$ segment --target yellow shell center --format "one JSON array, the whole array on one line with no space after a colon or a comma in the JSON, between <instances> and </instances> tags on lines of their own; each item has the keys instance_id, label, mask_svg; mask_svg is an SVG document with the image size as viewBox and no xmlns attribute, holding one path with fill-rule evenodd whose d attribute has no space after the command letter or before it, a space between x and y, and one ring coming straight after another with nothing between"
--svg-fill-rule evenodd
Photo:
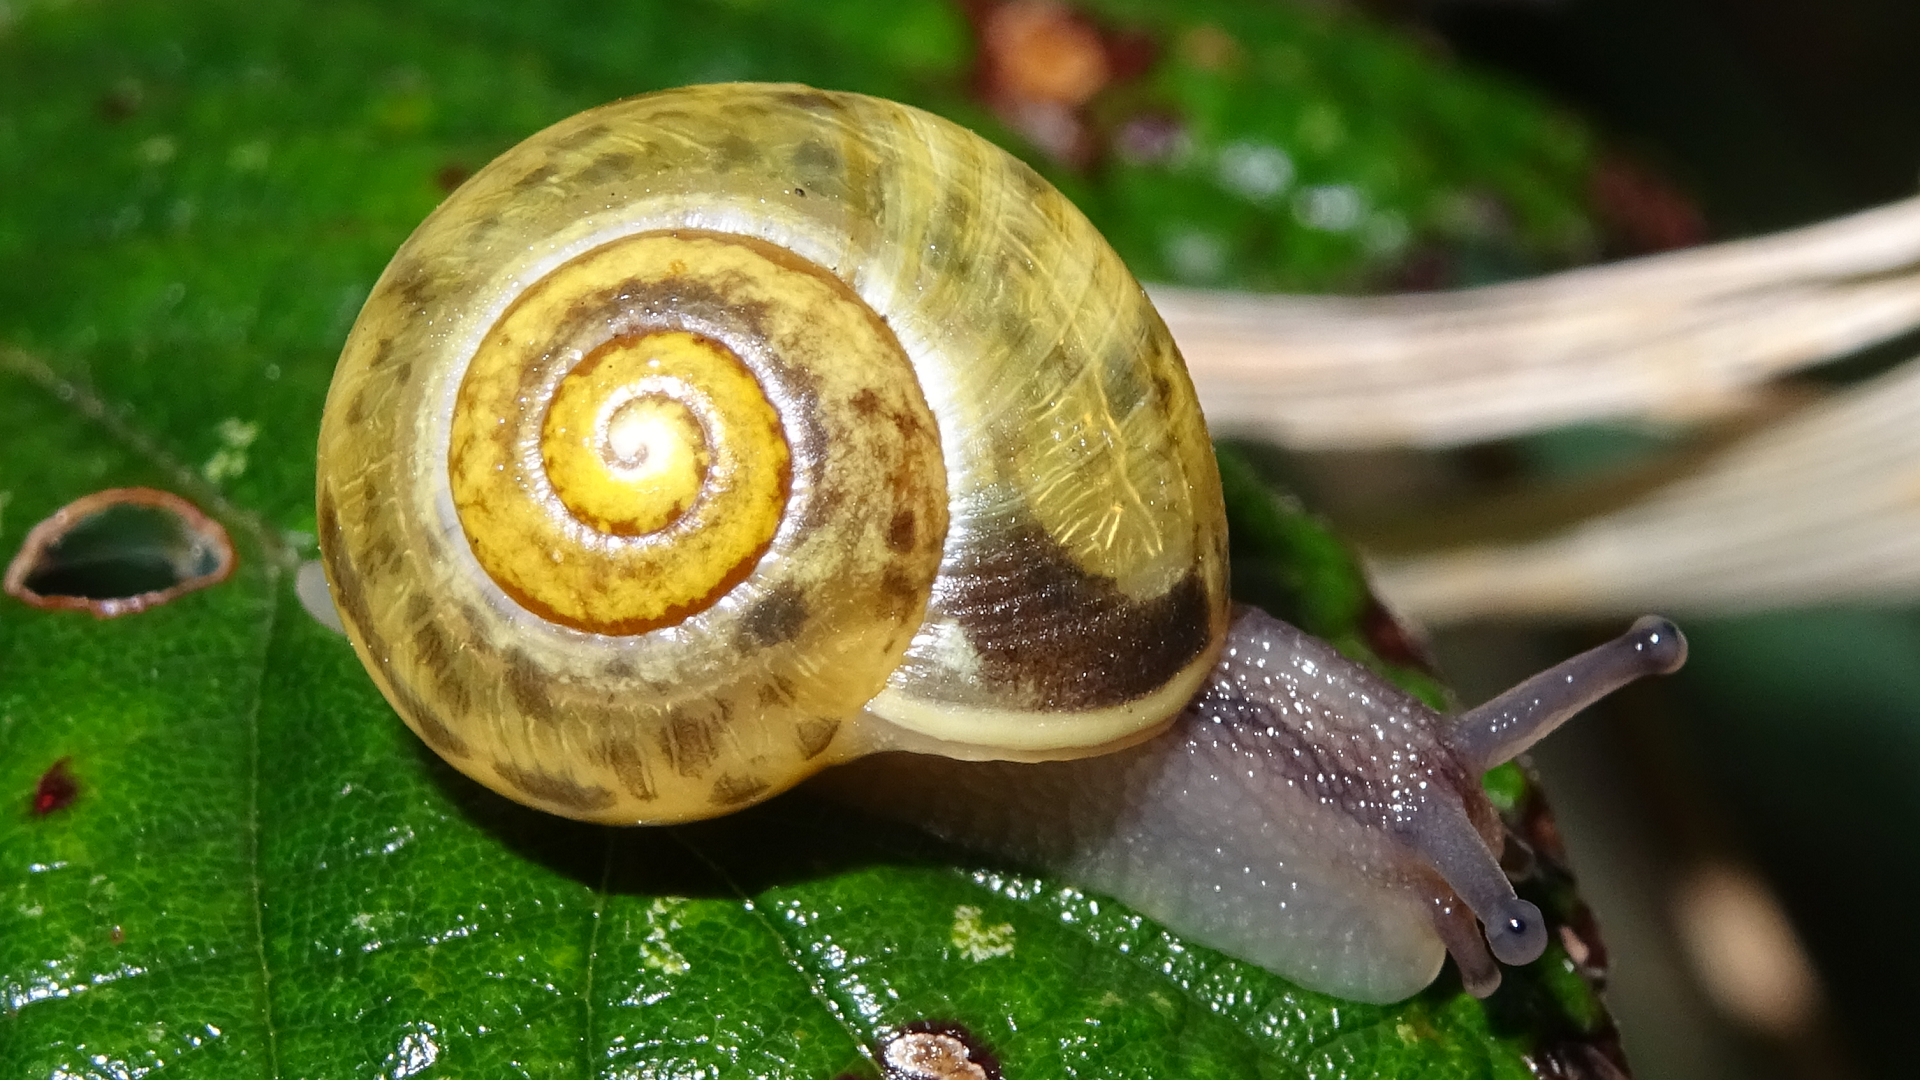
<instances>
[{"instance_id":1,"label":"yellow shell center","mask_svg":"<svg viewBox=\"0 0 1920 1080\"><path fill-rule=\"evenodd\" d=\"M790 492L790 455L779 417L754 375L729 348L710 338L679 330L656 330L610 340L596 348L558 381L538 429L537 454L528 456L517 447L511 424L487 424L488 406L519 390L510 348L482 348L462 385L449 464L454 502L476 558L500 587L529 610L575 629L614 635L645 633L704 609L747 576L774 539ZM511 323L542 299L533 295L506 319Z\"/></svg>"},{"instance_id":2,"label":"yellow shell center","mask_svg":"<svg viewBox=\"0 0 1920 1080\"><path fill-rule=\"evenodd\" d=\"M597 531L618 536L642 536L666 529L688 512L705 489L713 456L704 411L714 411L713 401L734 403L730 412L760 415L728 418L749 420L748 430L765 432L778 421L739 361L717 343L682 332L666 332L610 343L572 370L559 384L542 428L541 451L549 484L576 518ZM704 394L686 380L701 377Z\"/></svg>"}]
</instances>

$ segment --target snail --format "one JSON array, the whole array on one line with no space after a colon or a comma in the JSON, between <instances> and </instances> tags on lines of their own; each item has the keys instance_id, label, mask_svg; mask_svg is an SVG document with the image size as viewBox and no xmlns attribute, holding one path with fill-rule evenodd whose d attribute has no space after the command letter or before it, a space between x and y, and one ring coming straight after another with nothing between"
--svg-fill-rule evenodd
<instances>
[{"instance_id":1,"label":"snail","mask_svg":"<svg viewBox=\"0 0 1920 1080\"><path fill-rule=\"evenodd\" d=\"M1656 618L1454 720L1439 716L1306 634L1228 599L1223 499L1206 429L1177 349L1139 286L1086 219L1036 173L965 129L898 103L789 85L730 84L660 92L593 109L538 133L469 178L401 247L366 301L333 377L319 440L317 516L323 563L342 622L367 670L408 726L456 768L509 798L575 819L634 824L703 819L765 799L832 765L868 759L838 784L963 843L1056 868L1183 932L1317 989L1365 1001L1399 1000L1430 982L1451 950L1470 990L1491 992L1500 967L1539 956L1546 929L1498 868L1501 826L1477 779L1575 711L1630 679L1679 666L1685 642Z\"/></svg>"}]
</instances>

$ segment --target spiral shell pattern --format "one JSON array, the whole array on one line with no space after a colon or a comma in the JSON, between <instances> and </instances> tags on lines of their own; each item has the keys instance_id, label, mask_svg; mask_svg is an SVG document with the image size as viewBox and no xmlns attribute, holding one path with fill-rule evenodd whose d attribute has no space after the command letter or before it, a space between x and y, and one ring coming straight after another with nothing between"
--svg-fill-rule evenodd
<instances>
[{"instance_id":1,"label":"spiral shell pattern","mask_svg":"<svg viewBox=\"0 0 1920 1080\"><path fill-rule=\"evenodd\" d=\"M1059 757L1137 739L1174 715L1204 677L1226 625L1224 526L1209 443L1178 353L1138 286L1082 216L1028 168L965 130L903 105L800 87L735 84L670 91L608 105L554 125L485 167L419 227L375 286L337 367L320 438L318 521L324 560L350 638L389 701L430 746L471 776L515 799L575 818L654 823L710 816L784 789L827 763L894 745L933 746L963 756Z\"/></svg>"}]
</instances>

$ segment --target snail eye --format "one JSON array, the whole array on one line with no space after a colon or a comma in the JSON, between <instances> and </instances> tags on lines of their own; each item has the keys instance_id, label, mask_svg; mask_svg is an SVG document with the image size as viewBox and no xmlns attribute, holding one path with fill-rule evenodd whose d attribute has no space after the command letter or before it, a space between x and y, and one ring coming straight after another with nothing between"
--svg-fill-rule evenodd
<instances>
[{"instance_id":1,"label":"snail eye","mask_svg":"<svg viewBox=\"0 0 1920 1080\"><path fill-rule=\"evenodd\" d=\"M1502 903L1490 916L1485 925L1489 948L1502 963L1509 965L1521 965L1533 962L1544 952L1547 937L1544 920L1538 908L1531 903L1516 897Z\"/></svg>"}]
</instances>

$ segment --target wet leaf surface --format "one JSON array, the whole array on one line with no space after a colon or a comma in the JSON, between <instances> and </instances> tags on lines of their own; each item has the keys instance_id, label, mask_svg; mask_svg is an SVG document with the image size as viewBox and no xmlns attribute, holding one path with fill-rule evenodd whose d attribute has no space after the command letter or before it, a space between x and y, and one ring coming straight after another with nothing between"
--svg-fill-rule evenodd
<instances>
[{"instance_id":1,"label":"wet leaf surface","mask_svg":"<svg viewBox=\"0 0 1920 1080\"><path fill-rule=\"evenodd\" d=\"M1177 938L1101 897L978 860L798 794L731 818L682 829L607 830L558 821L504 802L442 766L398 723L341 639L309 618L294 597L294 566L312 550L312 447L333 358L365 291L398 242L458 178L525 134L579 108L656 86L712 78L795 78L930 104L1020 142L968 89L971 37L957 7L836 4L460 5L16 4L0 12L0 454L0 551L11 556L33 524L89 491L137 485L173 491L222 521L239 553L230 579L118 621L0 601L0 1062L8 1076L127 1077L166 1065L182 1076L880 1076L877 1048L911 1024L958 1025L1010 1076L1197 1077L1530 1076L1530 1063L1581 1062L1611 1046L1605 1012L1560 945L1485 1005L1465 996L1450 973L1412 1002L1385 1008L1334 1001ZM1366 29L1317 22L1236 24L1223 6L1216 29L1236 41L1337 42L1320 93L1343 108L1374 97L1372 77L1425 80L1430 100L1464 102L1466 121L1414 125L1439 152L1405 168L1413 203L1511 180L1572 215L1566 147L1523 135L1545 115L1438 69ZM1359 654L1392 654L1345 552L1307 515L1230 461L1237 561L1255 570L1246 589ZM1049 164L1153 274L1158 222L1202 197L1144 166L1076 174ZM1242 283L1356 280L1378 270L1380 256L1349 247L1264 248L1221 272ZM1167 108L1211 125L1260 123L1257 80L1196 88L1153 66ZM1560 919L1575 919L1578 900L1545 849L1523 891ZM1095 15L1176 42L1195 31L1113 3ZM1457 132L1501 116L1518 152L1497 162ZM1495 776L1523 837L1538 797L1514 771ZM1514 261L1551 247L1518 228L1504 241ZM1400 67L1340 66L1337 56L1387 57ZM1429 675L1393 668L1421 693L1441 694Z\"/></svg>"}]
</instances>

